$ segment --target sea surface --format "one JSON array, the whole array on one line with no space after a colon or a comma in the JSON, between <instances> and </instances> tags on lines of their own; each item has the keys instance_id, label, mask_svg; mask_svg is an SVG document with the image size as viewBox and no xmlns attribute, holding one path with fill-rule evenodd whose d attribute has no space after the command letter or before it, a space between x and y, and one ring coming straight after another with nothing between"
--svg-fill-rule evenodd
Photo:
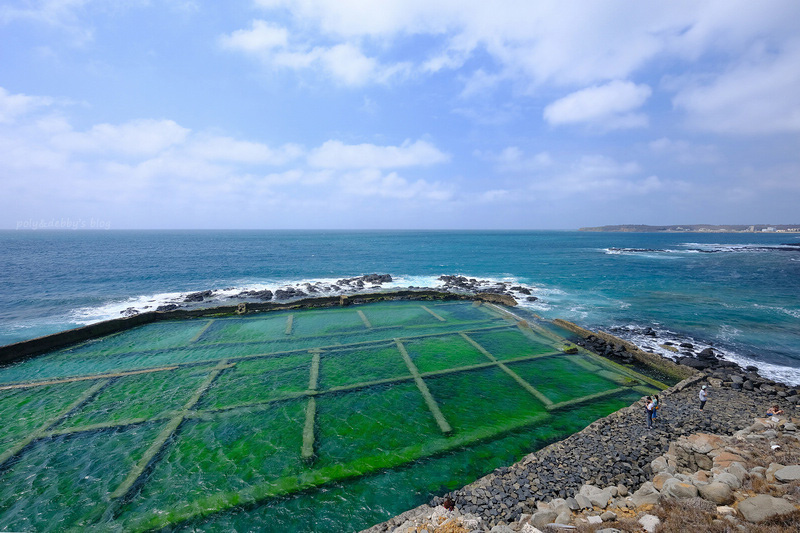
<instances>
[{"instance_id":1,"label":"sea surface","mask_svg":"<svg viewBox=\"0 0 800 533\"><path fill-rule=\"evenodd\" d=\"M441 287L441 275L460 275L490 282L506 281L530 290L536 302L519 293L520 305L546 318L565 318L586 327L607 330L667 356L674 354L660 346L666 342L692 342L698 350L710 345L722 355L743 365L756 365L764 376L791 384L800 384L800 234L596 233L561 231L108 231L0 231L0 344L8 344L172 303L209 306L232 303L230 297L246 290L272 290L318 283L323 292L339 279L374 273L391 275L394 280L381 288ZM182 303L190 292L212 290L212 296L194 304ZM642 334L647 326L653 328L657 337Z\"/></svg>"}]
</instances>

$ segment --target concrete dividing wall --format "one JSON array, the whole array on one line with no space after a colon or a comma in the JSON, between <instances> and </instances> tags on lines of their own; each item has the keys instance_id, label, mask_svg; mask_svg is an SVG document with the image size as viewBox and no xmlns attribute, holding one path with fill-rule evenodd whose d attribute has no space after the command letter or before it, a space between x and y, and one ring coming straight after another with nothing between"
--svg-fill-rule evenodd
<instances>
[{"instance_id":1,"label":"concrete dividing wall","mask_svg":"<svg viewBox=\"0 0 800 533\"><path fill-rule=\"evenodd\" d=\"M595 332L582 328L571 322L560 319L554 319L553 324L577 334L584 338L594 335L607 343L624 347L626 351L633 355L634 358L641 363L658 370L668 375L682 380L692 376L697 372L689 367L675 363L657 354L646 352L640 349L634 344L607 333L599 330Z\"/></svg>"},{"instance_id":2,"label":"concrete dividing wall","mask_svg":"<svg viewBox=\"0 0 800 533\"><path fill-rule=\"evenodd\" d=\"M36 355L130 329L157 321L187 319L214 316L223 316L240 314L238 305L196 309L182 309L160 312L154 311L137 314L130 317L109 320L53 334L0 347L0 365L10 364ZM390 292L310 298L284 303L246 303L246 313L280 310L326 307L392 300L473 300L481 298L473 295L449 293L438 291L419 291L406 290Z\"/></svg>"}]
</instances>

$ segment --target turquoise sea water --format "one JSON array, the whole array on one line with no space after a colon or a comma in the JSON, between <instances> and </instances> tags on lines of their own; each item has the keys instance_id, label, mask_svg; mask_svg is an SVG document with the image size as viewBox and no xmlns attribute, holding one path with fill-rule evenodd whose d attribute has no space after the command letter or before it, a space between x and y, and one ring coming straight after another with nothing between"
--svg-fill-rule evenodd
<instances>
[{"instance_id":1,"label":"turquoise sea water","mask_svg":"<svg viewBox=\"0 0 800 533\"><path fill-rule=\"evenodd\" d=\"M613 329L619 335L660 351L657 345L666 340L688 340L700 346L712 344L726 356L743 364L755 364L767 376L797 385L800 378L800 236L792 234L639 234L542 231L497 232L383 231L105 231L88 232L0 231L0 344L7 344L118 316L126 309L147 310L178 299L190 292L211 289L216 291L208 306L227 302L226 297L244 290L274 289L305 282L330 281L371 273L390 274L395 280L383 287L437 286L439 275L448 274L510 282L531 288L538 301L520 304L547 318L564 318L591 328ZM656 339L639 334L648 325L659 333Z\"/></svg>"}]
</instances>

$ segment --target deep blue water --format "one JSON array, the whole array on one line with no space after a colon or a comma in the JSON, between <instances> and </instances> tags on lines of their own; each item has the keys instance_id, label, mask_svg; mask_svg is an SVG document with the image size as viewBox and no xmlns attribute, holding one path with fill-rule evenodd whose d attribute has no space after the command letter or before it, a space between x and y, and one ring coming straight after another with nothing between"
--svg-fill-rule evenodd
<instances>
[{"instance_id":1,"label":"deep blue water","mask_svg":"<svg viewBox=\"0 0 800 533\"><path fill-rule=\"evenodd\" d=\"M485 279L510 281L530 287L540 300L521 304L548 318L564 318L592 328L614 329L621 335L666 354L656 345L665 340L689 340L701 346L709 343L737 362L757 365L765 375L791 383L800 383L800 245L800 234L645 234L538 231L512 232L366 231L0 231L0 344L6 344L117 316L128 307L143 310L181 299L190 291L217 289L215 304L240 290L274 288L309 281L328 281L370 273L390 273L395 279L391 287L436 286L441 274L456 274ZM637 334L642 327L653 326L661 337L655 341Z\"/></svg>"}]
</instances>

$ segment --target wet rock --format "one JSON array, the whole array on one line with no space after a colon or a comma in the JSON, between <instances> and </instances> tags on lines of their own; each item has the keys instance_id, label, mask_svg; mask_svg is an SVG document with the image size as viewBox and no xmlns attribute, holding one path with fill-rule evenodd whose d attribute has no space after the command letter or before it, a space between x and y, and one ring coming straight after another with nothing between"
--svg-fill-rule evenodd
<instances>
[{"instance_id":1,"label":"wet rock","mask_svg":"<svg viewBox=\"0 0 800 533\"><path fill-rule=\"evenodd\" d=\"M180 307L176 304L167 304L159 306L156 309L157 312L165 312L174 310L179 308Z\"/></svg>"},{"instance_id":2,"label":"wet rock","mask_svg":"<svg viewBox=\"0 0 800 533\"><path fill-rule=\"evenodd\" d=\"M232 298L253 298L265 301L271 300L273 296L273 292L269 290L261 290L259 291L253 290L249 291L243 291Z\"/></svg>"},{"instance_id":3,"label":"wet rock","mask_svg":"<svg viewBox=\"0 0 800 533\"><path fill-rule=\"evenodd\" d=\"M279 289L275 291L274 296L276 300L285 300L299 297L306 296L306 293L301 290L297 289L293 287L288 287L283 289Z\"/></svg>"},{"instance_id":4,"label":"wet rock","mask_svg":"<svg viewBox=\"0 0 800 533\"><path fill-rule=\"evenodd\" d=\"M202 302L205 298L209 298L213 295L213 291L209 290L204 290L206 291L201 291L188 294L184 299L184 302Z\"/></svg>"}]
</instances>

